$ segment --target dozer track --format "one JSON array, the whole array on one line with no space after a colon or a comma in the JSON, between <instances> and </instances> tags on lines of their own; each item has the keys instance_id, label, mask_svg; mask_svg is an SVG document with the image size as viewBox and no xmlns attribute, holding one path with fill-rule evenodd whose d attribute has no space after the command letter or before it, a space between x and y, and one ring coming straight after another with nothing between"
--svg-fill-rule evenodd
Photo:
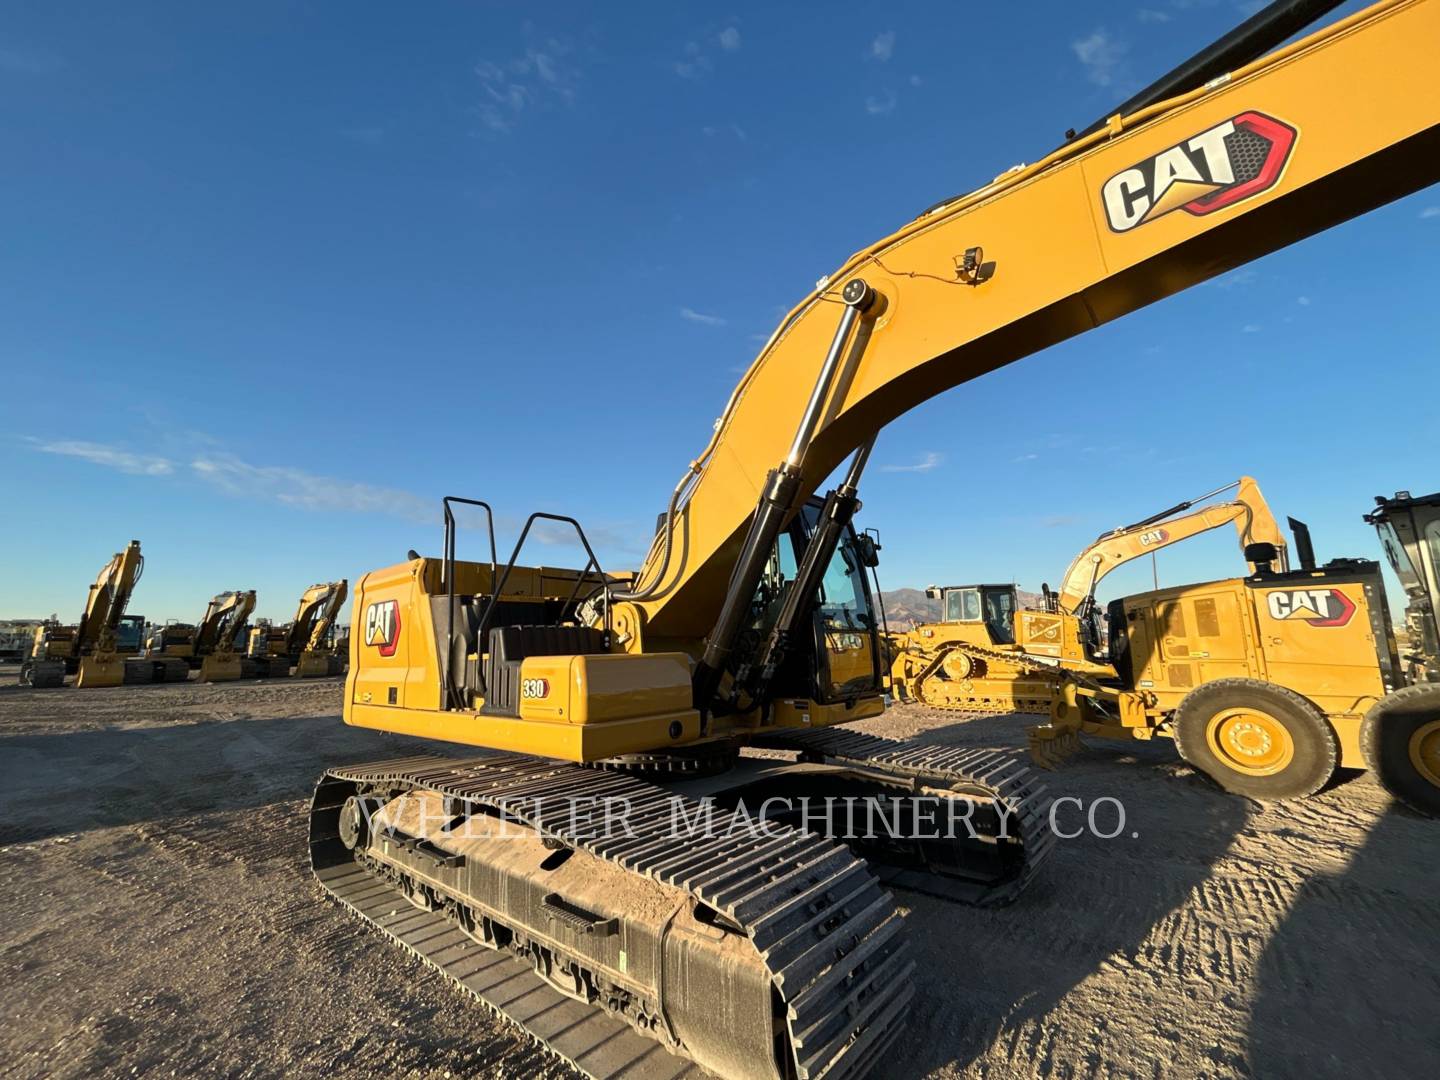
<instances>
[{"instance_id":1,"label":"dozer track","mask_svg":"<svg viewBox=\"0 0 1440 1080\"><path fill-rule=\"evenodd\" d=\"M967 860L940 860L924 867L876 866L885 883L978 906L999 906L1014 900L1028 886L1054 845L1054 836L1048 825L1051 799L1033 771L1005 753L992 750L914 744L834 727L767 735L755 741L754 746L798 752L803 760L835 765L902 780L915 788L954 793L994 808L998 836L981 827L981 845L994 847L1002 857L976 865Z\"/></svg>"},{"instance_id":2,"label":"dozer track","mask_svg":"<svg viewBox=\"0 0 1440 1080\"><path fill-rule=\"evenodd\" d=\"M865 1076L897 1040L913 991L911 961L893 899L864 862L837 841L779 824L761 838L738 827L743 815L709 806L709 829L700 839L676 841L674 815L704 813L704 805L630 775L515 755L451 759L426 756L332 770L318 782L312 806L310 841L313 871L328 892L591 1077L643 1080L715 1073L729 1078L838 1079ZM626 806L626 829L595 834L576 823L575 804ZM495 830L502 820L521 835L501 838Z\"/></svg>"},{"instance_id":3,"label":"dozer track","mask_svg":"<svg viewBox=\"0 0 1440 1080\"><path fill-rule=\"evenodd\" d=\"M906 680L905 694L924 706L941 710L968 713L1049 715L1054 690L1065 677L1057 667L1034 660L1021 653L990 649L967 642L958 642L939 649L917 674ZM963 654L972 671L958 680L941 675L948 659Z\"/></svg>"}]
</instances>

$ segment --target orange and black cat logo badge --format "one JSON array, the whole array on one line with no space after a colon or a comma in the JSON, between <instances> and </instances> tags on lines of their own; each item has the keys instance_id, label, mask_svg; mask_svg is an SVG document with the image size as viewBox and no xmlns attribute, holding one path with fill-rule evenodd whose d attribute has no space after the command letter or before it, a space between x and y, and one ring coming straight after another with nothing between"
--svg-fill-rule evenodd
<instances>
[{"instance_id":1,"label":"orange and black cat logo badge","mask_svg":"<svg viewBox=\"0 0 1440 1080\"><path fill-rule=\"evenodd\" d=\"M1273 187L1281 177L1299 133L1294 127L1260 112L1245 112L1164 150L1111 177L1102 188L1102 202L1110 229L1123 233L1178 209L1200 217L1233 205Z\"/></svg>"}]
</instances>

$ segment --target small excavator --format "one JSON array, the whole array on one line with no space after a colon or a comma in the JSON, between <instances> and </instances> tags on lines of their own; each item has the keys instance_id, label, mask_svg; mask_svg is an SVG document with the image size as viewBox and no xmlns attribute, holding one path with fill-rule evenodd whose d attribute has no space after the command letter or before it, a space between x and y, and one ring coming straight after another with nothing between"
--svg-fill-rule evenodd
<instances>
[{"instance_id":1,"label":"small excavator","mask_svg":"<svg viewBox=\"0 0 1440 1080\"><path fill-rule=\"evenodd\" d=\"M290 675L292 666L297 677L319 677L339 675L345 670L344 657L332 642L332 630L348 595L348 581L342 580L312 585L302 594L293 620L284 626L262 625L251 629L247 652L246 674L261 677L285 677Z\"/></svg>"},{"instance_id":2,"label":"small excavator","mask_svg":"<svg viewBox=\"0 0 1440 1080\"><path fill-rule=\"evenodd\" d=\"M139 540L132 540L124 550L112 556L90 587L84 612L76 625L63 625L50 620L35 629L28 656L22 662L19 677L20 684L40 688L61 687L67 675L75 675L74 685L79 688L107 687L155 681L156 664L168 671L177 664L182 676L187 669L184 660L152 661L127 655L119 640L121 633L133 627L133 617L127 619L125 610L142 575L144 563Z\"/></svg>"},{"instance_id":3,"label":"small excavator","mask_svg":"<svg viewBox=\"0 0 1440 1080\"><path fill-rule=\"evenodd\" d=\"M1274 543L1282 567L1286 567L1286 549L1282 531L1254 479L1243 475L1239 480L1103 534L1073 558L1057 592L1044 585L1039 610L1022 608L1014 584L927 587L927 595L942 602L942 619L890 635L890 685L897 699L936 708L971 713L1016 713L1048 716L1063 672L1070 677L1106 682L1116 675L1105 654L1096 590L1103 578L1124 564L1232 523L1243 552L1249 543ZM1060 750L1054 742L1036 744L1036 752ZM1229 501L1201 505L1232 490L1235 494Z\"/></svg>"},{"instance_id":4,"label":"small excavator","mask_svg":"<svg viewBox=\"0 0 1440 1080\"><path fill-rule=\"evenodd\" d=\"M200 682L234 681L242 678L242 658L236 650L236 635L254 609L256 598L255 590L226 592L212 597L199 624L173 622L156 628L147 639L145 654L149 659L182 659L187 666L175 681L184 681L189 671L198 669Z\"/></svg>"},{"instance_id":5,"label":"small excavator","mask_svg":"<svg viewBox=\"0 0 1440 1080\"><path fill-rule=\"evenodd\" d=\"M993 752L882 740L846 726L884 711L879 626L866 574L877 558L873 541L852 527L863 472L882 426L946 390L1440 180L1440 100L1433 78L1440 0L1385 0L1292 41L1336 0L1280 0L1058 148L970 193L944 199L820 280L777 327L732 392L704 447L677 483L637 572L606 572L574 517L536 511L502 560L490 519L488 560L457 560L454 497L443 499L444 551L368 572L357 585L345 723L474 747L468 757L426 754L328 769L312 796L309 845L316 880L334 898L590 1076L633 1078L713 1074L733 1080L838 1080L887 1071L914 1005L916 957L889 886L996 905L1020 896L1052 848L1047 799L1032 769ZM536 527L572 529L587 561L576 570L520 562ZM615 399L595 430L556 430L605 477L604 424L632 422L655 402Z\"/></svg>"}]
</instances>

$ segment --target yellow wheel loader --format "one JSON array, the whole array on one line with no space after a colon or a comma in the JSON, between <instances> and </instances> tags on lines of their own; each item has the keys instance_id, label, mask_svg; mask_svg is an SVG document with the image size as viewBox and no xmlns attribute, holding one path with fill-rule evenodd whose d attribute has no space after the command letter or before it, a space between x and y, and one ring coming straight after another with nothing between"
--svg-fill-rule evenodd
<instances>
[{"instance_id":1,"label":"yellow wheel loader","mask_svg":"<svg viewBox=\"0 0 1440 1080\"><path fill-rule=\"evenodd\" d=\"M1116 675L1105 654L1096 598L1097 585L1111 572L1134 560L1232 523L1242 548L1260 542L1275 544L1282 567L1287 556L1283 535L1254 478L1247 477L1101 535L1071 560L1057 592L1042 585L1042 607L1036 611L1022 608L1014 585L974 585L927 588L927 595L942 602L942 619L890 636L892 691L898 699L954 711L1048 715L1062 678L1112 683ZM1056 741L1035 749L1048 765L1062 752L1079 748L1069 739L1064 748ZM1201 505L1233 490L1235 496L1226 502Z\"/></svg>"},{"instance_id":2,"label":"yellow wheel loader","mask_svg":"<svg viewBox=\"0 0 1440 1080\"><path fill-rule=\"evenodd\" d=\"M889 886L993 905L1020 896L1051 848L1047 800L1031 769L990 752L892 742L844 726L883 712L879 630L867 578L875 545L852 527L862 474L880 428L936 394L1440 179L1440 97L1433 92L1433 43L1440 38L1440 0L1387 0L1292 42L1318 5L1281 0L1062 147L974 192L941 201L823 278L782 321L736 386L705 445L675 488L638 572L607 574L573 517L532 513L507 558L472 562L455 559L454 498L443 500L444 551L369 572L358 582L344 722L474 747L465 757L427 754L332 768L316 784L309 831L312 870L330 895L591 1076L675 1076L692 1069L734 1079L835 1080L886 1071L913 1005L915 959ZM579 570L527 565L520 558L535 527L572 529L587 558ZM559 431L592 461L595 439ZM611 412L645 408L618 398Z\"/></svg>"},{"instance_id":3,"label":"yellow wheel loader","mask_svg":"<svg viewBox=\"0 0 1440 1080\"><path fill-rule=\"evenodd\" d=\"M1440 496L1411 499L1407 496L1383 501L1366 519L1378 527L1387 556L1406 589L1413 621L1423 629L1405 663L1399 653L1378 562L1343 557L1317 567L1307 528L1292 519L1301 566L1291 571L1278 566L1272 543L1251 544L1245 554L1258 570L1247 577L1165 589L1115 600L1107 612L1111 656L1118 685L1100 688L1064 680L1049 724L1033 733L1034 741L1082 733L1114 738L1172 736L1184 760L1228 790L1263 800L1313 794L1329 782L1337 767L1376 770L1378 778L1399 798L1428 813L1440 813L1440 685L1427 680L1436 665L1433 633L1435 541L1440 535Z\"/></svg>"}]
</instances>

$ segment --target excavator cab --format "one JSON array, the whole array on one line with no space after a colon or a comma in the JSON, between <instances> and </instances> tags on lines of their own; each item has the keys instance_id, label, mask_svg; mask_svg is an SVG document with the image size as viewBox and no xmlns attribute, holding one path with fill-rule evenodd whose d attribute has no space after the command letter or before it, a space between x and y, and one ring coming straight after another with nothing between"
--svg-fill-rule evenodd
<instances>
[{"instance_id":1,"label":"excavator cab","mask_svg":"<svg viewBox=\"0 0 1440 1080\"><path fill-rule=\"evenodd\" d=\"M1408 641L1402 659L1410 683L1440 682L1440 631L1437 627L1437 615L1440 611L1440 492L1414 498L1409 491L1399 491L1392 497L1375 497L1376 509L1365 516L1365 521L1376 528L1387 560L1400 582L1407 600L1405 626Z\"/></svg>"},{"instance_id":2,"label":"excavator cab","mask_svg":"<svg viewBox=\"0 0 1440 1080\"><path fill-rule=\"evenodd\" d=\"M879 693L881 682L881 655L878 619L867 570L879 560L873 539L846 526L821 578L811 613L812 634L798 633L769 690L773 696L808 697L825 704L839 703ZM757 589L750 631L737 649L738 667L743 668L770 632L796 577L806 548L816 534L822 507L821 499L811 499L779 539Z\"/></svg>"}]
</instances>

